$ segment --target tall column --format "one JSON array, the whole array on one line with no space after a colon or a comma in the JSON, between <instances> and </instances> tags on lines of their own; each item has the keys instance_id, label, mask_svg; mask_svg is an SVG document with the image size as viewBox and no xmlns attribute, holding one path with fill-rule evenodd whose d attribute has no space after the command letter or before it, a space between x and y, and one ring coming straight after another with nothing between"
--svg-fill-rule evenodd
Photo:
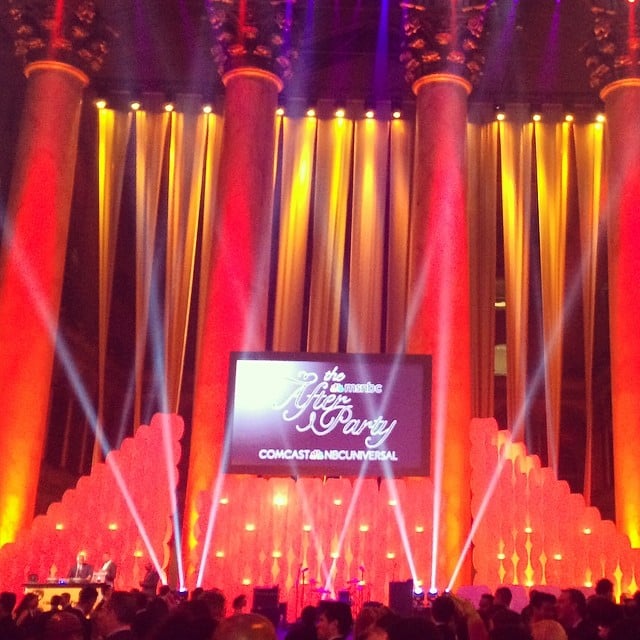
<instances>
[{"instance_id":1,"label":"tall column","mask_svg":"<svg viewBox=\"0 0 640 640\"><path fill-rule=\"evenodd\" d=\"M95 57L88 55L77 65L73 49L57 50L67 31L82 24L88 34L95 23L96 15L77 13L67 22L51 21L55 9L53 1L50 8L25 6L14 12L17 52L29 54L25 71L27 78L26 95L11 183L0 254L0 447L3 452L3 462L0 466L0 545L15 539L17 534L33 517L41 462L46 436L46 425L72 195L82 92L89 80L81 65L97 63Z\"/></svg>"},{"instance_id":2,"label":"tall column","mask_svg":"<svg viewBox=\"0 0 640 640\"><path fill-rule=\"evenodd\" d=\"M629 538L633 547L640 548L640 464L640 396L640 342L637 337L640 311L640 218L637 213L640 208L640 68L637 50L628 44L640 36L636 5L625 1L616 3L596 1L593 5L596 36L587 51L587 64L593 87L602 87L600 95L605 104L606 124L606 199L602 207L606 223L608 247L609 315L615 508L617 525Z\"/></svg>"},{"instance_id":3,"label":"tall column","mask_svg":"<svg viewBox=\"0 0 640 640\"><path fill-rule=\"evenodd\" d=\"M226 2L213 2L211 6L211 22L217 42L214 52L225 87L224 121L216 213L216 229L209 278L206 314L200 333L200 347L197 356L192 427L183 538L186 554L186 578L190 586L198 582L199 556L193 553L197 543L196 528L200 530L201 540L209 523L209 512L201 512L202 495L213 495L216 481L224 471L222 455L230 351L265 350L270 262L277 97L288 70L287 54L263 56L265 51L271 52L275 40L285 42L287 37L272 38L272 30L276 24L289 28L282 20L274 20L283 9L273 2L267 10L265 3L257 3L261 9L254 11L251 3L240 2L242 11ZM242 34L248 31L258 35L249 42L244 40Z\"/></svg>"},{"instance_id":4,"label":"tall column","mask_svg":"<svg viewBox=\"0 0 640 640\"><path fill-rule=\"evenodd\" d=\"M461 555L471 526L470 475L471 370L469 258L465 187L466 177L465 155L468 95L479 67L475 48L472 55L458 44L470 38L477 42L482 32L482 12L477 9L451 9L451 3L444 2L429 9L415 8L407 12L405 31L409 36L404 56L408 78L416 97L416 135L411 218L408 335L409 352L433 354L431 466L435 497L434 532L437 537L434 553L437 563L432 572L430 587L447 588L452 580L469 584L471 579L470 558L463 562Z\"/></svg>"}]
</instances>

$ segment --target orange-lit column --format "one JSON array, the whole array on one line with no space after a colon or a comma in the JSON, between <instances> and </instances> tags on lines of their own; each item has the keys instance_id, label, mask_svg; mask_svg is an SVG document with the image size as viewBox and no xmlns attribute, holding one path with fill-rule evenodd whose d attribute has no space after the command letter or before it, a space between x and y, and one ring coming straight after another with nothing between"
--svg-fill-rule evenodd
<instances>
[{"instance_id":1,"label":"orange-lit column","mask_svg":"<svg viewBox=\"0 0 640 640\"><path fill-rule=\"evenodd\" d=\"M640 173L640 78L630 78L612 82L601 91L601 98L605 101L607 146L607 187L608 199L604 208L607 221L608 241L611 377L615 498L616 520L621 530L628 535L633 547L640 547L640 403L640 342L637 337L640 312Z\"/></svg>"},{"instance_id":2,"label":"orange-lit column","mask_svg":"<svg viewBox=\"0 0 640 640\"><path fill-rule=\"evenodd\" d=\"M408 346L409 352L433 354L431 466L435 497L442 495L442 510L434 515L434 527L440 514L440 533L438 541L436 582L439 589L447 586L459 559L471 522L469 457L470 453L471 385L470 312L468 241L465 206L465 150L468 94L471 84L457 75L433 74L420 77L412 86L417 98L415 158L412 205ZM458 578L457 583L470 584L470 571L464 568Z\"/></svg>"},{"instance_id":3,"label":"orange-lit column","mask_svg":"<svg viewBox=\"0 0 640 640\"><path fill-rule=\"evenodd\" d=\"M17 532L33 517L42 455L45 442L49 395L62 284L75 165L82 92L88 81L88 77L74 66L52 61L39 61L26 66L27 89L10 192L0 260L0 450L4 453L0 469L0 545L15 539Z\"/></svg>"},{"instance_id":4,"label":"orange-lit column","mask_svg":"<svg viewBox=\"0 0 640 640\"><path fill-rule=\"evenodd\" d=\"M221 470L225 409L230 351L265 350L272 217L275 134L277 97L282 85L278 75L253 67L240 67L222 76L226 89L221 161L218 186L217 227L210 272L208 300L196 370L193 419L186 501L184 542L188 553L195 547L195 528L206 529L209 513L198 513L199 496L203 492L209 495ZM192 585L198 570L190 554L186 564L187 582Z\"/></svg>"}]
</instances>

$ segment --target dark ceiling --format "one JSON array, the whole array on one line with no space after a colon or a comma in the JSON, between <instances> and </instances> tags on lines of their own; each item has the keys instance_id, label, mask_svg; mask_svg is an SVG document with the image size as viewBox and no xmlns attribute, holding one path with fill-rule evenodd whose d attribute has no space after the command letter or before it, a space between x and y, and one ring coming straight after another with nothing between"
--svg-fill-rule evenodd
<instances>
[{"instance_id":1,"label":"dark ceiling","mask_svg":"<svg viewBox=\"0 0 640 640\"><path fill-rule=\"evenodd\" d=\"M589 38L593 25L589 0L495 0L487 13L485 41L486 63L483 77L471 100L554 103L595 102L597 95L590 89L582 47ZM401 9L399 0L297 0L297 23L302 34L294 77L285 90L285 96L306 98L365 99L374 95L381 100L410 96L399 57L402 38ZM118 34L103 68L94 78L95 86L111 90L201 93L205 95L219 90L219 82L210 53L210 35L202 0L98 0L105 18ZM20 62L11 55L11 44L6 32L1 33L0 55L1 75L11 84L19 83Z\"/></svg>"}]
</instances>

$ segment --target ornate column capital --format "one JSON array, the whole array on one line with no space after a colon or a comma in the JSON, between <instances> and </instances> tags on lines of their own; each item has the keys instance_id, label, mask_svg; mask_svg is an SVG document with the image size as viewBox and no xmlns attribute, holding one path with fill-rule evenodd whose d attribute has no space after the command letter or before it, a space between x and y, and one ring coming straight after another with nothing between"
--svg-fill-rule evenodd
<instances>
[{"instance_id":1,"label":"ornate column capital","mask_svg":"<svg viewBox=\"0 0 640 640\"><path fill-rule=\"evenodd\" d=\"M594 21L590 40L581 48L585 55L590 84L593 89L602 89L608 85L632 78L640 78L639 54L640 50L640 26L637 22L638 17L635 3L624 0L591 0L591 11Z\"/></svg>"},{"instance_id":2,"label":"ornate column capital","mask_svg":"<svg viewBox=\"0 0 640 640\"><path fill-rule=\"evenodd\" d=\"M483 71L485 58L481 50L481 39L484 29L486 11L490 3L482 0L457 0L454 4L449 0L419 0L412 2L402 1L404 38L400 60L404 63L406 80L413 87L420 78L436 74L461 77L472 85L476 84Z\"/></svg>"},{"instance_id":3,"label":"ornate column capital","mask_svg":"<svg viewBox=\"0 0 640 640\"><path fill-rule=\"evenodd\" d=\"M285 81L292 77L294 62L298 54L295 44L296 37L294 27L293 6L296 0L245 0L206 0L207 13L213 39L211 52L220 77L238 68L251 67L273 74Z\"/></svg>"},{"instance_id":4,"label":"ornate column capital","mask_svg":"<svg viewBox=\"0 0 640 640\"><path fill-rule=\"evenodd\" d=\"M67 0L63 3L52 0L8 0L8 7L4 17L14 38L16 56L21 57L25 65L35 62L49 60L73 66L88 74L96 72L101 68L109 46L117 34L105 22L92 0Z\"/></svg>"}]
</instances>

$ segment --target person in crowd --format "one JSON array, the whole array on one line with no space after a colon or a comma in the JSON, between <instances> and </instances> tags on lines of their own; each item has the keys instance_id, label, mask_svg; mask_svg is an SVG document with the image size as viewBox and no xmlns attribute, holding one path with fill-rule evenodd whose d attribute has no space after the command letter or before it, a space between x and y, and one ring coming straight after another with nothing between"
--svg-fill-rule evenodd
<instances>
[{"instance_id":1,"label":"person in crowd","mask_svg":"<svg viewBox=\"0 0 640 640\"><path fill-rule=\"evenodd\" d=\"M567 633L561 624L555 620L549 619L543 619L535 622L531 625L531 635L533 640L567 640Z\"/></svg>"},{"instance_id":2,"label":"person in crowd","mask_svg":"<svg viewBox=\"0 0 640 640\"><path fill-rule=\"evenodd\" d=\"M148 640L154 633L157 627L159 627L169 615L169 608L165 600L157 596L147 602L143 603L142 608L138 602L132 629L137 640Z\"/></svg>"},{"instance_id":3,"label":"person in crowd","mask_svg":"<svg viewBox=\"0 0 640 640\"><path fill-rule=\"evenodd\" d=\"M609 600L615 603L614 586L612 581L607 578L601 578L596 582L595 589L595 595Z\"/></svg>"},{"instance_id":4,"label":"person in crowd","mask_svg":"<svg viewBox=\"0 0 640 640\"><path fill-rule=\"evenodd\" d=\"M308 605L302 609L300 618L296 621L286 633L285 640L317 640L317 634L315 626L316 616L316 606Z\"/></svg>"},{"instance_id":5,"label":"person in crowd","mask_svg":"<svg viewBox=\"0 0 640 640\"><path fill-rule=\"evenodd\" d=\"M90 581L93 575L93 566L87 562L87 557L85 552L79 552L76 559L76 563L70 568L67 577L70 579L78 581Z\"/></svg>"},{"instance_id":6,"label":"person in crowd","mask_svg":"<svg viewBox=\"0 0 640 640\"><path fill-rule=\"evenodd\" d=\"M69 609L68 612L76 616L81 623L83 631L84 640L91 640L92 630L91 620L89 618L98 598L98 592L97 588L91 585L86 585L80 590L77 604Z\"/></svg>"},{"instance_id":7,"label":"person in crowd","mask_svg":"<svg viewBox=\"0 0 640 640\"><path fill-rule=\"evenodd\" d=\"M226 597L221 589L213 588L204 591L200 599L207 604L214 620L220 622L226 615Z\"/></svg>"},{"instance_id":8,"label":"person in crowd","mask_svg":"<svg viewBox=\"0 0 640 640\"><path fill-rule=\"evenodd\" d=\"M261 615L253 613L248 613L229 617L220 622L214 633L213 640L277 640L276 630L270 620Z\"/></svg>"},{"instance_id":9,"label":"person in crowd","mask_svg":"<svg viewBox=\"0 0 640 640\"><path fill-rule=\"evenodd\" d=\"M335 640L345 638L351 631L353 624L353 619L351 609L347 603L327 600L319 603L317 611L316 629L318 640Z\"/></svg>"},{"instance_id":10,"label":"person in crowd","mask_svg":"<svg viewBox=\"0 0 640 640\"><path fill-rule=\"evenodd\" d=\"M587 619L587 604L585 596L579 589L569 588L561 591L557 601L557 617L567 633L569 640L597 640L598 634L596 626ZM611 599L606 602L613 602Z\"/></svg>"},{"instance_id":11,"label":"person in crowd","mask_svg":"<svg viewBox=\"0 0 640 640\"><path fill-rule=\"evenodd\" d=\"M493 628L489 632L489 640L533 640L530 631L522 624L517 625L506 625Z\"/></svg>"},{"instance_id":12,"label":"person in crowd","mask_svg":"<svg viewBox=\"0 0 640 640\"><path fill-rule=\"evenodd\" d=\"M32 638L38 633L39 601L39 595L33 592L25 594L16 608L14 612L14 618L22 638Z\"/></svg>"},{"instance_id":13,"label":"person in crowd","mask_svg":"<svg viewBox=\"0 0 640 640\"><path fill-rule=\"evenodd\" d=\"M597 629L598 638L608 638L610 632L622 618L623 612L622 608L614 602L603 597L595 596L588 599L586 607L587 611L586 617Z\"/></svg>"},{"instance_id":14,"label":"person in crowd","mask_svg":"<svg viewBox=\"0 0 640 640\"><path fill-rule=\"evenodd\" d=\"M5 591L0 594L0 638L7 640L18 640L20 636L17 626L13 617L13 610L16 606L17 598L16 593Z\"/></svg>"},{"instance_id":15,"label":"person in crowd","mask_svg":"<svg viewBox=\"0 0 640 640\"><path fill-rule=\"evenodd\" d=\"M145 564L145 574L139 584L142 592L150 598L155 597L160 578L158 573L153 564L150 561Z\"/></svg>"},{"instance_id":16,"label":"person in crowd","mask_svg":"<svg viewBox=\"0 0 640 640\"><path fill-rule=\"evenodd\" d=\"M46 621L43 626L42 640L83 640L84 637L83 626L77 616L65 611L55 611Z\"/></svg>"},{"instance_id":17,"label":"person in crowd","mask_svg":"<svg viewBox=\"0 0 640 640\"><path fill-rule=\"evenodd\" d=\"M233 599L232 604L232 614L236 615L244 613L247 606L247 598L245 594L240 594Z\"/></svg>"},{"instance_id":18,"label":"person in crowd","mask_svg":"<svg viewBox=\"0 0 640 640\"><path fill-rule=\"evenodd\" d=\"M500 586L495 590L494 599L494 605L502 606L508 609L510 608L512 600L512 592L510 588L506 586Z\"/></svg>"},{"instance_id":19,"label":"person in crowd","mask_svg":"<svg viewBox=\"0 0 640 640\"><path fill-rule=\"evenodd\" d=\"M556 598L553 594L533 589L530 593L529 603L522 612L522 616L526 623L529 627L539 620L548 619L557 619L556 606Z\"/></svg>"},{"instance_id":20,"label":"person in crowd","mask_svg":"<svg viewBox=\"0 0 640 640\"><path fill-rule=\"evenodd\" d=\"M489 627L489 616L491 611L494 606L494 598L493 594L489 593L484 593L480 596L477 609L480 616L483 620L485 622L485 626Z\"/></svg>"},{"instance_id":21,"label":"person in crowd","mask_svg":"<svg viewBox=\"0 0 640 640\"><path fill-rule=\"evenodd\" d=\"M354 638L357 640L363 640L373 635L377 637L383 634L386 635L386 630L380 627L380 622L383 618L387 618L392 615L391 609L380 602L370 601L364 603L354 622ZM375 628L377 633L371 635L370 631Z\"/></svg>"},{"instance_id":22,"label":"person in crowd","mask_svg":"<svg viewBox=\"0 0 640 640\"><path fill-rule=\"evenodd\" d=\"M101 608L99 612L94 619L97 632L99 636L102 640L134 640L135 637L131 629L136 613L136 600L133 593L115 590L112 594L107 604Z\"/></svg>"},{"instance_id":23,"label":"person in crowd","mask_svg":"<svg viewBox=\"0 0 640 640\"><path fill-rule=\"evenodd\" d=\"M441 640L457 640L456 625L456 607L452 598L447 595L440 595L433 600L431 607L431 615L436 628L438 638Z\"/></svg>"},{"instance_id":24,"label":"person in crowd","mask_svg":"<svg viewBox=\"0 0 640 640\"><path fill-rule=\"evenodd\" d=\"M115 581L117 570L117 565L113 560L109 551L103 553L102 564L100 570L100 572L104 574L104 579L106 584L113 585Z\"/></svg>"},{"instance_id":25,"label":"person in crowd","mask_svg":"<svg viewBox=\"0 0 640 640\"><path fill-rule=\"evenodd\" d=\"M415 616L395 616L393 620L389 625L387 629L387 636L389 640L438 640L438 634L433 621L423 616Z\"/></svg>"},{"instance_id":26,"label":"person in crowd","mask_svg":"<svg viewBox=\"0 0 640 640\"><path fill-rule=\"evenodd\" d=\"M221 623L213 617L208 603L201 599L182 602L174 608L154 630L149 636L151 640L211 640L213 633ZM243 616L233 616L228 619L235 619Z\"/></svg>"}]
</instances>

